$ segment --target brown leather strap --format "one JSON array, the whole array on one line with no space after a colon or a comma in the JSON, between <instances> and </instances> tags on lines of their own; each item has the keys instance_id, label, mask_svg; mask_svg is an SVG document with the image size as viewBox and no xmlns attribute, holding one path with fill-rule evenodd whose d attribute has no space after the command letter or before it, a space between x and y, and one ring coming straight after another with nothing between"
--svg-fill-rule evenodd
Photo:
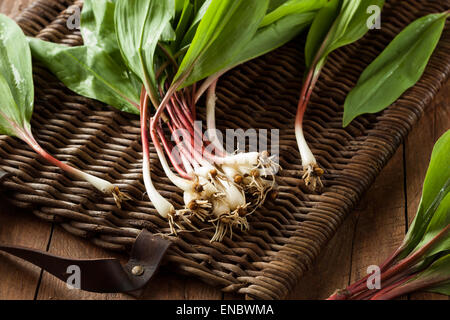
<instances>
[{"instance_id":1,"label":"brown leather strap","mask_svg":"<svg viewBox=\"0 0 450 320\"><path fill-rule=\"evenodd\" d=\"M170 245L170 241L154 236L144 229L137 238L132 250L129 262L123 267L117 259L81 260L77 260L60 257L41 251L28 248L13 246L0 245L0 250L4 251L15 256L23 259L45 270L59 279L68 283L68 280L72 279L74 270L79 270L79 289L92 292L103 293L126 293L135 292L145 287L157 270L166 252Z\"/></svg>"}]
</instances>

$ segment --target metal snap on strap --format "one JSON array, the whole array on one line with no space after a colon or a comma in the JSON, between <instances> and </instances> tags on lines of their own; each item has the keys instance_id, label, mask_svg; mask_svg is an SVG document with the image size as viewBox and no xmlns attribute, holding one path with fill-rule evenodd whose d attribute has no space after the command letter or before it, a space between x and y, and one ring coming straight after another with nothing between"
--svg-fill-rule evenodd
<instances>
[{"instance_id":1,"label":"metal snap on strap","mask_svg":"<svg viewBox=\"0 0 450 320\"><path fill-rule=\"evenodd\" d=\"M140 276L144 273L145 269L141 266L134 266L132 270L132 274L136 276Z\"/></svg>"}]
</instances>

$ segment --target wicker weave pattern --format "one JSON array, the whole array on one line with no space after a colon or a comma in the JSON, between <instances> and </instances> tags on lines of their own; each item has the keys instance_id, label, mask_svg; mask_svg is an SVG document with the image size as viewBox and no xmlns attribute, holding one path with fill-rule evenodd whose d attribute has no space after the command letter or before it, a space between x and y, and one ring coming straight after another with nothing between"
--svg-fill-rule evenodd
<instances>
[{"instance_id":1,"label":"wicker weave pattern","mask_svg":"<svg viewBox=\"0 0 450 320\"><path fill-rule=\"evenodd\" d=\"M305 134L322 167L326 169L324 193L314 194L307 191L300 178L301 165L295 139L293 124L304 65L302 50L305 40L299 39L272 53L239 67L225 75L219 83L217 116L219 129L234 128L280 129L281 172L277 178L280 194L277 200L268 202L250 219L251 229L248 233L235 233L233 239L226 238L223 243L209 243L213 232L182 234L179 238L171 237L174 243L166 258L169 267L222 288L223 292L238 292L257 299L279 299L287 295L316 257L395 151L448 76L450 69L450 34L447 28L422 80L391 107L381 114L361 117L344 130L341 125L345 96L354 85L363 69L379 54L398 32L415 19L428 13L439 12L449 8L449 1L388 1L384 10L382 30L370 32L363 40L340 50L331 56L315 91L306 117ZM36 106L32 124L38 141L58 158L117 184L136 199L121 210L117 209L112 198L103 198L84 182L73 182L58 170L48 165L21 142L8 137L0 136L0 167L14 176L3 183L12 202L18 206L31 209L34 214L46 220L59 223L70 233L89 239L98 245L111 250L127 251L142 227L155 233L168 234L168 224L157 215L151 204L143 194L145 190L141 174L141 152L138 117L120 113L97 102L80 97L69 91L46 70L38 66L34 70L36 89ZM63 11L74 2L70 0L39 0L17 19L26 33L46 40L73 45L81 45L80 33L68 31L65 23L71 11ZM174 203L182 204L182 195L165 176L152 149L153 175L157 188Z\"/></svg>"}]
</instances>

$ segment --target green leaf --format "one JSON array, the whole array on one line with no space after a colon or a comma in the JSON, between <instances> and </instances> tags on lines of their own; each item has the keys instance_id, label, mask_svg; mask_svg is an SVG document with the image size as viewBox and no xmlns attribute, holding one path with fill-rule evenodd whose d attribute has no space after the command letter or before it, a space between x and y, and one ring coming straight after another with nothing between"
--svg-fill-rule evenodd
<instances>
[{"instance_id":1,"label":"green leaf","mask_svg":"<svg viewBox=\"0 0 450 320\"><path fill-rule=\"evenodd\" d=\"M235 66L272 51L288 42L294 38L310 25L316 14L315 10L303 13L287 15L267 26L259 29L251 41L240 51L233 64Z\"/></svg>"},{"instance_id":2,"label":"green leaf","mask_svg":"<svg viewBox=\"0 0 450 320\"><path fill-rule=\"evenodd\" d=\"M316 55L322 45L325 38L338 15L340 10L341 2L340 0L332 0L318 12L311 26L310 30L308 34L307 41L305 47L305 59L307 68L310 68L312 65Z\"/></svg>"},{"instance_id":3,"label":"green leaf","mask_svg":"<svg viewBox=\"0 0 450 320\"><path fill-rule=\"evenodd\" d=\"M437 260L429 267L424 271L419 274L408 282L405 284L409 285L413 282L417 282L426 284L429 283L435 283L425 290L446 295L450 295L450 253Z\"/></svg>"},{"instance_id":4,"label":"green leaf","mask_svg":"<svg viewBox=\"0 0 450 320\"><path fill-rule=\"evenodd\" d=\"M269 14L282 5L287 2L292 0L270 0L269 2L268 11L267 9L267 14Z\"/></svg>"},{"instance_id":5,"label":"green leaf","mask_svg":"<svg viewBox=\"0 0 450 320\"><path fill-rule=\"evenodd\" d=\"M85 0L83 6L81 17L81 32L85 46L95 46L101 48L117 62L122 61L122 59L116 35L114 19L115 5L116 0Z\"/></svg>"},{"instance_id":6,"label":"green leaf","mask_svg":"<svg viewBox=\"0 0 450 320\"><path fill-rule=\"evenodd\" d=\"M186 4L188 1L190 4L190 0L175 0L175 14L176 18L179 18L182 12L183 11Z\"/></svg>"},{"instance_id":7,"label":"green leaf","mask_svg":"<svg viewBox=\"0 0 450 320\"><path fill-rule=\"evenodd\" d=\"M19 107L14 100L10 88L10 86L5 78L0 73L0 97L3 99L0 103L0 135L18 136L18 127L20 128L27 125L27 122L24 123L21 119L23 116L22 108Z\"/></svg>"},{"instance_id":8,"label":"green leaf","mask_svg":"<svg viewBox=\"0 0 450 320\"><path fill-rule=\"evenodd\" d=\"M410 254L417 247L424 238L426 240L437 234L448 221L450 214L449 198L450 186L450 171L449 166L450 144L450 131L447 131L437 142L434 147L429 167L425 178L421 200L417 213L402 244L402 253L399 257L400 259ZM426 232L430 232L428 236Z\"/></svg>"},{"instance_id":9,"label":"green leaf","mask_svg":"<svg viewBox=\"0 0 450 320\"><path fill-rule=\"evenodd\" d=\"M157 45L163 34L171 27L170 23L175 14L175 4L173 0L117 0L115 15L116 32L122 54L128 66L135 74L139 76L145 85L148 92L155 97L157 92L157 85L155 77L155 71L154 58Z\"/></svg>"},{"instance_id":10,"label":"green leaf","mask_svg":"<svg viewBox=\"0 0 450 320\"><path fill-rule=\"evenodd\" d=\"M137 114L139 112L135 105L139 105L140 95L140 86L138 80L132 78L124 67L120 65L102 49L95 46L89 47L85 46L71 47L44 41L33 38L29 38L29 42L34 58L42 62L61 81L70 89L78 94L90 98L98 100L126 112Z\"/></svg>"},{"instance_id":11,"label":"green leaf","mask_svg":"<svg viewBox=\"0 0 450 320\"><path fill-rule=\"evenodd\" d=\"M182 9L181 15L175 31L176 36L174 44L172 46L172 50L176 50L179 46L181 43L186 32L189 27L190 23L193 18L194 11L194 7L189 0L185 0L184 2L184 6Z\"/></svg>"},{"instance_id":12,"label":"green leaf","mask_svg":"<svg viewBox=\"0 0 450 320\"><path fill-rule=\"evenodd\" d=\"M299 13L303 13L307 11L312 11L319 10L327 4L327 0L290 0L288 1L283 1L283 3L277 3L279 4L276 8L272 8L271 12L266 15L261 23L260 28L265 27L281 19L286 16ZM273 3L270 5L274 5Z\"/></svg>"},{"instance_id":13,"label":"green leaf","mask_svg":"<svg viewBox=\"0 0 450 320\"><path fill-rule=\"evenodd\" d=\"M344 106L344 114L343 125L346 126L354 119L358 116L367 113L374 113L379 112L386 108L396 101L406 90L415 85L422 75L434 50L439 42L446 20L449 15L448 13L428 15L417 20L404 29L387 47L376 60L372 62L369 66L363 73L356 86L347 97Z\"/></svg>"},{"instance_id":14,"label":"green leaf","mask_svg":"<svg viewBox=\"0 0 450 320\"><path fill-rule=\"evenodd\" d=\"M18 130L24 128L29 127L29 123L33 113L34 97L34 89L32 73L32 62L30 50L25 36L19 26L12 20L4 15L0 14L0 114L0 134L16 135Z\"/></svg>"},{"instance_id":15,"label":"green leaf","mask_svg":"<svg viewBox=\"0 0 450 320\"><path fill-rule=\"evenodd\" d=\"M384 0L342 0L340 3L340 11L330 28L330 23L335 16L336 0L332 3L316 18L321 20L314 24L311 35L308 40L312 43L307 45L307 62L312 64L314 60L316 64L316 70L320 70L324 65L329 54L339 48L350 44L362 38L369 30L367 22L371 14L367 12L369 7L375 5L382 8L384 4ZM321 45L317 47L317 40L313 40L317 36L324 41ZM325 32L329 26L329 31Z\"/></svg>"},{"instance_id":16,"label":"green leaf","mask_svg":"<svg viewBox=\"0 0 450 320\"><path fill-rule=\"evenodd\" d=\"M199 7L198 8L199 3L194 5L194 10L193 14L195 14L195 16L188 30L184 36L182 42L181 40L181 44L180 49L190 45L197 31L199 25L208 8L212 1L213 0L207 0Z\"/></svg>"},{"instance_id":17,"label":"green leaf","mask_svg":"<svg viewBox=\"0 0 450 320\"><path fill-rule=\"evenodd\" d=\"M432 218L422 239L413 251L414 252L418 250L435 238L440 233L447 227L450 225L450 193L448 193L440 203L438 208L435 212ZM450 232L448 232L447 235L442 238L442 240L435 244L431 250L427 252L425 257L431 257L439 253L450 250Z\"/></svg>"},{"instance_id":18,"label":"green leaf","mask_svg":"<svg viewBox=\"0 0 450 320\"><path fill-rule=\"evenodd\" d=\"M232 65L240 50L252 39L258 28L268 8L268 0L213 0L209 6L198 27L197 31L188 51L185 56L175 77L173 83L175 83L181 79L185 79L183 82L182 87L188 86Z\"/></svg>"}]
</instances>

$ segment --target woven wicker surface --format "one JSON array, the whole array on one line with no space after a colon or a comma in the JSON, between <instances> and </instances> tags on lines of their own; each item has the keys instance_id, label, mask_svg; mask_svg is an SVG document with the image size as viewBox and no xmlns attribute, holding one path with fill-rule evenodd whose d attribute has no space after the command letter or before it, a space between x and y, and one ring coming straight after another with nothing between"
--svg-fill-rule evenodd
<instances>
[{"instance_id":1,"label":"woven wicker surface","mask_svg":"<svg viewBox=\"0 0 450 320\"><path fill-rule=\"evenodd\" d=\"M394 1L388 1L383 12L383 29L370 32L363 40L340 50L331 56L312 98L305 125L306 136L321 165L327 171L324 178L325 188L321 194L313 194L306 189L300 178L301 165L295 139L293 124L304 65L302 50L304 40L298 39L278 50L229 72L219 83L217 116L219 129L233 128L280 129L281 172L277 178L280 194L276 201L270 201L250 218L251 230L245 233L235 232L232 240L227 238L221 243L210 243L213 232L189 233L170 238L174 244L165 259L168 267L222 288L223 292L238 292L251 298L276 299L285 297L306 270L310 268L321 250L395 151L448 76L450 69L450 36L448 26L422 80L386 111L377 115L361 117L344 130L341 125L345 96L354 85L362 71L402 28L420 16L449 9L449 1ZM0 136L0 168L13 175L2 183L12 202L18 206L29 209L36 215L46 220L59 223L70 233L89 239L98 245L111 250L128 251L139 231L144 227L152 232L167 235L169 231L167 222L160 218L145 196L141 173L141 152L138 117L121 113L94 101L80 97L68 90L43 68L36 66L34 72L36 88L36 105L32 123L36 137L44 147L59 158L98 176L114 182L136 199L118 210L112 198L104 198L84 182L73 181L38 157L19 140ZM18 21L26 33L50 41L79 45L82 41L79 33L68 30L65 23L72 11L66 9L74 3L70 0L38 0L19 17ZM174 203L182 204L182 195L164 175L152 149L153 177L157 188Z\"/></svg>"}]
</instances>

